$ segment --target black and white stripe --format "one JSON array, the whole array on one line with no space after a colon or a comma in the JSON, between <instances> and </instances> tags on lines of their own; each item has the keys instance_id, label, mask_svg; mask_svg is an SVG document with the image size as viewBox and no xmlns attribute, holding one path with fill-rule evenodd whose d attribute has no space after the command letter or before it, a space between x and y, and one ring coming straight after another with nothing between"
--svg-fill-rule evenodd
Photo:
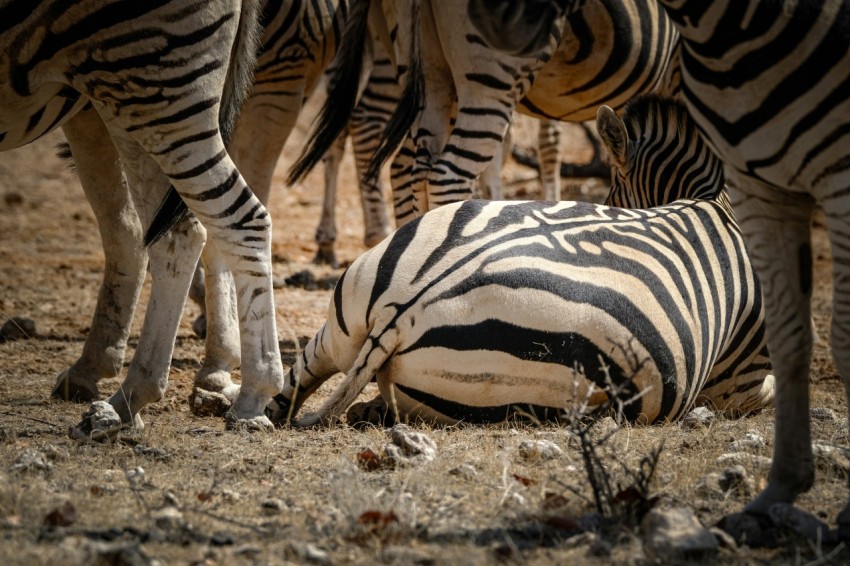
<instances>
[{"instance_id":1,"label":"black and white stripe","mask_svg":"<svg viewBox=\"0 0 850 566\"><path fill-rule=\"evenodd\" d=\"M661 84L677 36L666 16L652 0L602 1L588 3L568 17L563 16L542 49L524 57L508 57L485 45L465 13L466 4L446 1L424 5L403 3L385 16L397 61L406 63L399 69L402 82L406 85L400 109L389 128L384 147L372 167L372 173L402 143L391 170L397 223L401 224L436 206L470 198L474 181L500 149L514 109L542 117L574 121L592 119L599 104L607 103L619 108L634 94L650 91ZM330 108L316 136L318 140L341 127L345 120L344 105L337 102L335 108ZM292 173L296 179L318 160L325 146L319 142L310 147ZM564 73L569 73L570 81L563 81ZM344 92L333 100L344 99Z\"/></svg>"},{"instance_id":2,"label":"black and white stripe","mask_svg":"<svg viewBox=\"0 0 850 566\"><path fill-rule=\"evenodd\" d=\"M402 418L419 417L444 423L501 421L519 412L555 419L574 397L607 384L603 367L627 396L643 395L624 410L628 418L653 422L678 419L696 403L710 403L733 414L755 410L772 400L773 389L763 331L761 293L733 216L723 196L719 162L703 146L681 105L651 98L627 107L625 125L609 107L600 111L599 126L606 144L622 148L617 190L645 192L644 202L659 194L655 182L679 188L662 196L673 199L704 193L703 177L715 179L714 198L681 200L653 209L633 210L576 202L465 202L442 207L399 229L393 236L355 261L338 283L329 310L329 318L290 371L286 388L275 399L274 419L280 420L337 371L347 371L347 378L318 414L301 422L306 425L342 413L374 375L384 399ZM690 147L672 181L662 157L683 147ZM601 404L606 394L598 392L592 403Z\"/></svg>"},{"instance_id":3,"label":"black and white stripe","mask_svg":"<svg viewBox=\"0 0 850 566\"><path fill-rule=\"evenodd\" d=\"M811 217L817 203L824 208L832 251L834 292L831 337L833 354L850 399L850 123L850 2L843 0L756 1L718 0L710 2L691 0L661 0L682 37L681 72L683 93L690 113L725 164L730 194L755 265L764 283L767 334L777 379L776 443L768 487L747 507L751 512L766 513L775 502L791 502L815 481L811 441L808 382L813 336L810 322L812 282ZM575 9L579 3L567 0L547 3L545 10L535 1L520 6L501 0L470 0L483 35L491 42L519 54L535 44L546 43L555 13ZM850 504L837 517L843 539L850 533ZM520 19L506 17L508 7L523 14Z\"/></svg>"},{"instance_id":4,"label":"black and white stripe","mask_svg":"<svg viewBox=\"0 0 850 566\"><path fill-rule=\"evenodd\" d=\"M161 300L151 302L140 340L140 347L121 389L110 398L110 404L124 423L133 422L141 406L160 397L164 391L173 340L194 265L203 243L203 227L215 245L219 265L234 274L244 385L230 412L233 421L261 427L270 425L262 413L269 397L281 388L283 375L279 354L271 284L270 223L267 212L240 175L225 149L230 127L249 84L254 59L258 5L254 2L161 0L136 4L116 1L79 4L46 0L38 2L7 1L0 4L0 50L5 56L0 91L0 150L18 147L60 125L64 127L75 156L86 163L81 170L89 193L122 187L121 174L125 175L142 225L148 223L171 185L185 202L200 222L188 220L151 249L151 270L155 284L168 286ZM103 197L100 213L134 237L122 253L134 257L117 261L134 263L130 271L143 272L144 260L138 220L122 218L129 205L118 195ZM123 353L127 338L108 324L98 330ZM99 301L108 303L111 291L104 282ZM136 296L132 294L124 306L132 314ZM67 380L57 387L72 389L76 385ZM90 421L76 431L86 436Z\"/></svg>"}]
</instances>

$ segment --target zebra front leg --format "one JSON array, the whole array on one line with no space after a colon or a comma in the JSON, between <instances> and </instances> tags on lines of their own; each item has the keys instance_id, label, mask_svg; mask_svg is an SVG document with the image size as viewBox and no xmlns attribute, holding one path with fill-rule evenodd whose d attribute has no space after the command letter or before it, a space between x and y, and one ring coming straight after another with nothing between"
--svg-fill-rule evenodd
<instances>
[{"instance_id":1,"label":"zebra front leg","mask_svg":"<svg viewBox=\"0 0 850 566\"><path fill-rule=\"evenodd\" d=\"M814 468L809 417L809 385L808 380L812 348L811 314L812 268L810 225L814 202L809 195L785 192L745 179L737 178L727 167L727 176L731 189L732 202L763 290L767 341L776 382L775 402L776 406L774 456L767 487L747 508L748 512L766 514L772 504L779 502L793 502L796 497L810 488L814 479Z\"/></svg>"},{"instance_id":2,"label":"zebra front leg","mask_svg":"<svg viewBox=\"0 0 850 566\"><path fill-rule=\"evenodd\" d=\"M505 157L510 154L511 142L510 127L505 135L505 138L499 150L493 157L492 161L478 177L477 183L480 194L480 198L494 200L504 200L504 195L501 174L504 163Z\"/></svg>"},{"instance_id":3,"label":"zebra front leg","mask_svg":"<svg viewBox=\"0 0 850 566\"><path fill-rule=\"evenodd\" d=\"M561 201L561 182L560 169L561 161L560 157L561 151L561 123L555 120L540 119L538 135L538 159L539 175L544 194L544 199L548 201Z\"/></svg>"},{"instance_id":4,"label":"zebra front leg","mask_svg":"<svg viewBox=\"0 0 850 566\"><path fill-rule=\"evenodd\" d=\"M117 152L100 117L92 109L79 113L64 125L63 129L70 146L83 189L96 217L105 257L105 270L89 332L80 358L58 376L51 396L67 400L87 402L100 398L97 383L101 378L118 376L122 369L129 332L140 289L144 280L147 257L142 241L142 229L125 182Z\"/></svg>"},{"instance_id":5,"label":"zebra front leg","mask_svg":"<svg viewBox=\"0 0 850 566\"><path fill-rule=\"evenodd\" d=\"M319 224L316 230L315 237L317 245L317 253L313 260L314 265L329 265L335 269L340 266L335 254L335 246L337 233L335 213L335 209L338 184L339 169L344 153L347 131L343 131L323 157L324 173L324 190L322 210Z\"/></svg>"},{"instance_id":6,"label":"zebra front leg","mask_svg":"<svg viewBox=\"0 0 850 566\"><path fill-rule=\"evenodd\" d=\"M205 355L203 365L196 375L194 384L197 388L221 393L232 403L238 393L239 387L231 381L231 372L240 364L240 349L237 313L237 303L233 278L222 255L218 251L213 242L207 242L202 253L204 267L206 295L207 330L205 344Z\"/></svg>"}]
</instances>

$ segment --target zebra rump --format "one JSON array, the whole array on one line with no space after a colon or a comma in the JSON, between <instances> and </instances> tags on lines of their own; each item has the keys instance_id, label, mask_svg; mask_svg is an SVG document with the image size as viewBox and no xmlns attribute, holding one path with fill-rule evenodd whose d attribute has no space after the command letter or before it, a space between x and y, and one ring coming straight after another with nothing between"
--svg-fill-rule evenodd
<instances>
[{"instance_id":1,"label":"zebra rump","mask_svg":"<svg viewBox=\"0 0 850 566\"><path fill-rule=\"evenodd\" d=\"M307 426L342 413L374 375L382 396L399 418L418 418L441 423L502 421L518 413L555 421L573 399L589 397L593 407L604 404L609 383L627 401L623 416L643 423L678 419L697 403L708 403L734 415L759 409L772 399L773 389L764 336L761 292L722 187L722 175L715 175L715 199L681 200L649 210L632 210L579 202L465 202L441 207L402 227L382 244L358 258L340 279L329 307L328 320L291 369L272 416L279 421L295 411L320 384L341 369L348 377L319 413L300 421ZM600 110L599 129L609 150L621 131L620 145L627 160L618 173L620 190L640 190L659 175L663 160L652 159L675 147L688 115L680 105L654 98L628 107L624 125L609 108ZM695 160L681 159L679 193L665 193L669 198L687 197L692 190L705 191L689 171L721 167L697 136L688 139Z\"/></svg>"}]
</instances>

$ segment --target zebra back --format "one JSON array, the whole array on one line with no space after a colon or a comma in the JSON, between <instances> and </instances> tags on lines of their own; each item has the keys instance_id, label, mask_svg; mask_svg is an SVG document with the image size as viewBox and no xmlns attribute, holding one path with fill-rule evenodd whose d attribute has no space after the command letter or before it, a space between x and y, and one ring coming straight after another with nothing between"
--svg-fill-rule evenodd
<instances>
[{"instance_id":1,"label":"zebra back","mask_svg":"<svg viewBox=\"0 0 850 566\"><path fill-rule=\"evenodd\" d=\"M597 130L612 159L612 186L604 204L628 208L647 208L664 205L680 199L698 199L719 200L721 204L728 204L725 194L723 164L702 138L696 125L681 102L655 95L643 95L628 104L621 119L608 106L602 106L597 113Z\"/></svg>"}]
</instances>

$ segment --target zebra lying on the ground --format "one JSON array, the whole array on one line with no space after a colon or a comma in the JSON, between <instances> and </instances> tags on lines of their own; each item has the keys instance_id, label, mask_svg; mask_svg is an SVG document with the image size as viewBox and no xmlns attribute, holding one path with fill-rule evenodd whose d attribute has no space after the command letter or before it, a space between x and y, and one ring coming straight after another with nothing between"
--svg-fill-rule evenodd
<instances>
[{"instance_id":1,"label":"zebra lying on the ground","mask_svg":"<svg viewBox=\"0 0 850 566\"><path fill-rule=\"evenodd\" d=\"M775 502L790 502L813 485L815 472L809 418L809 373L814 339L810 322L812 286L811 217L818 202L824 208L833 258L833 309L831 331L832 352L850 403L850 139L850 1L843 1L661 0L682 38L681 73L684 97L692 116L725 163L730 195L765 290L766 327L777 384L774 455L768 486L748 507L746 511L765 514ZM522 55L548 44L555 13L580 8L582 0L557 0L545 3L518 0L470 0L471 15L486 40ZM850 502L838 516L839 536L850 539Z\"/></svg>"},{"instance_id":2,"label":"zebra lying on the ground","mask_svg":"<svg viewBox=\"0 0 850 566\"><path fill-rule=\"evenodd\" d=\"M586 4L580 12L561 19L545 49L525 58L508 57L488 47L478 36L465 12L466 3L446 0L422 4L408 1L382 5L384 9L369 10L369 24L375 29L385 26L405 89L401 105L388 126L386 140L369 171L374 174L397 146L401 145L391 168L397 226L437 206L470 198L474 182L500 150L514 109L534 116L572 121L593 120L597 106L606 103L620 109L631 96L665 85L667 64L675 46L676 34L665 15L653 0L603 0ZM300 178L326 152L327 144L347 122L346 102L355 94L349 81L339 81L312 143L292 171L291 179ZM349 27L342 41L350 41L353 47L343 51L342 72L357 76L357 61L353 56L365 36L366 23ZM352 0L352 5L369 4L371 0Z\"/></svg>"},{"instance_id":3,"label":"zebra lying on the ground","mask_svg":"<svg viewBox=\"0 0 850 566\"><path fill-rule=\"evenodd\" d=\"M610 198L639 193L641 201L685 199L644 211L575 202L467 202L441 207L408 224L353 263L337 284L324 325L292 367L283 390L268 409L276 423L286 419L327 379L341 370L348 376L318 413L300 421L307 426L341 414L375 375L383 398L400 419L419 418L442 423L501 421L517 413L555 419L575 395L585 396L591 386L606 387L608 377L626 398L637 398L623 409L627 418L650 422L678 419L697 403L707 403L735 415L758 409L772 400L773 389L764 337L761 292L723 190L722 165L707 148L680 103L646 96L627 106L623 121L607 106L599 110L598 129L617 166ZM590 402L600 405L606 394L599 392Z\"/></svg>"},{"instance_id":4,"label":"zebra lying on the ground","mask_svg":"<svg viewBox=\"0 0 850 566\"><path fill-rule=\"evenodd\" d=\"M166 194L180 195L198 220L185 220L149 249L154 290L135 357L120 389L108 401L112 416L126 423L133 422L142 406L161 397L165 389L177 325L206 232L213 245L216 268L236 284L232 297L239 311L236 355L241 356L243 385L229 413L230 422L259 427L271 426L263 411L268 401L284 384L274 317L270 245L271 225L267 212L238 172L225 149L234 116L249 85L254 58L257 3L219 0L201 3L176 0L157 2L155 6L122 2L72 3L45 0L38 2L7 2L0 6L2 69L0 76L0 150L19 147L62 125L75 156L87 195L99 192L97 213L100 230L116 244L106 251L110 274L101 288L98 309L115 315L105 322L94 319L89 344L109 350L94 357L109 370L120 370L137 293L122 293L125 285L135 289L141 284L146 260L141 228L155 217L166 220L175 200L164 202L161 216L154 213ZM92 420L87 418L75 432L85 437ZM120 189L125 176L132 196Z\"/></svg>"}]
</instances>

